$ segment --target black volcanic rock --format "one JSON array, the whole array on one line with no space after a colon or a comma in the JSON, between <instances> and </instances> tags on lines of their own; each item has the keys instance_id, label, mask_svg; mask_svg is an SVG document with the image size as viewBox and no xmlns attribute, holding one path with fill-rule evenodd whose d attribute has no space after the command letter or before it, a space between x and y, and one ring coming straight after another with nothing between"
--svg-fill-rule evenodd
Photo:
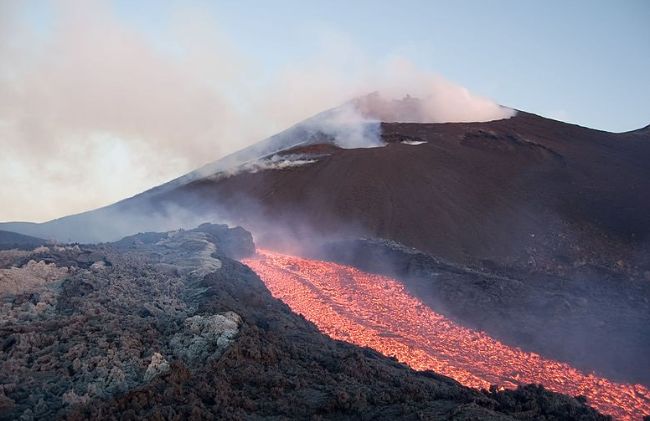
<instances>
[{"instance_id":1,"label":"black volcanic rock","mask_svg":"<svg viewBox=\"0 0 650 421\"><path fill-rule=\"evenodd\" d=\"M0 348L0 419L261 419L265 418L284 419L541 419L606 419L577 399L551 393L537 386L527 386L508 392L472 390L433 372L416 372L373 351L329 339L278 300L273 299L259 278L247 267L218 252L228 247L212 242L225 235L223 226L202 225L199 229L159 234L147 234L114 244L52 247L49 258L70 265L39 283L23 284L21 294L31 294L31 301L16 303L6 291L0 291L2 318L0 333L4 339ZM225 236L230 244L247 244L251 237L240 229ZM12 268L28 274L29 268Z\"/></svg>"}]
</instances>

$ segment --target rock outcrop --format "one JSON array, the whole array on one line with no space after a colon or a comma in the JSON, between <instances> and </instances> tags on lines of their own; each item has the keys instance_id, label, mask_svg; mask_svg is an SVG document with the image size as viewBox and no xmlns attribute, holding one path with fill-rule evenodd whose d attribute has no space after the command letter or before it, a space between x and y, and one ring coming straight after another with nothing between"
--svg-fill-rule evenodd
<instances>
[{"instance_id":1,"label":"rock outcrop","mask_svg":"<svg viewBox=\"0 0 650 421\"><path fill-rule=\"evenodd\" d=\"M156 352L151 356L151 362L147 368L144 375L144 381L147 382L151 381L156 376L168 373L170 369L169 363L160 353Z\"/></svg>"},{"instance_id":2,"label":"rock outcrop","mask_svg":"<svg viewBox=\"0 0 650 421\"><path fill-rule=\"evenodd\" d=\"M220 357L232 342L238 333L242 320L236 313L230 311L223 314L218 314L206 316L196 315L185 319L182 331L174 335L170 341L170 345L173 353L180 358L184 360L189 364L194 365L207 362Z\"/></svg>"}]
</instances>

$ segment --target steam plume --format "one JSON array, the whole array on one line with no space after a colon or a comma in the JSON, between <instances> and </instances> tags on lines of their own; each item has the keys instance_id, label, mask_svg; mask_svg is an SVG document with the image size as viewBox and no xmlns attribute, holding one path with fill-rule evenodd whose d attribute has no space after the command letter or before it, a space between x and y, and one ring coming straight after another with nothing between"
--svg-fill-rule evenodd
<instances>
[{"instance_id":1,"label":"steam plume","mask_svg":"<svg viewBox=\"0 0 650 421\"><path fill-rule=\"evenodd\" d=\"M236 43L217 30L219 23L203 10L178 10L165 34L174 46L166 50L132 24L119 17L109 2L52 2L53 21L44 31L22 18L21 2L0 2L0 138L3 144L0 156L0 197L9 198L0 209L0 220L44 220L105 205L171 179L282 130L310 116L379 89L384 102L409 94L422 100L414 114L392 110L383 103L369 108L345 108L314 125L314 129L324 129L343 147L377 146L377 120L389 118L410 121L463 121L505 118L513 112L469 93L462 88L416 68L405 59L388 59L379 63L369 61L346 40L335 39L336 49L326 47L303 62L290 63L284 70L265 78L266 83L255 82L264 66L235 47Z\"/></svg>"}]
</instances>

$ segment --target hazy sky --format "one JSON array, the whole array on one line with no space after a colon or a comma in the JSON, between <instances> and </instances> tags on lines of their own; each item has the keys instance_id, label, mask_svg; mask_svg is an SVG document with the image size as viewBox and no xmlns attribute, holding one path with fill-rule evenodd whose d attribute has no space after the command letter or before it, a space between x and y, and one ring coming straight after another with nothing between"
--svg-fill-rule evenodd
<instances>
[{"instance_id":1,"label":"hazy sky","mask_svg":"<svg viewBox=\"0 0 650 421\"><path fill-rule=\"evenodd\" d=\"M46 220L108 204L164 182L357 94L389 84L441 77L504 105L603 130L624 131L650 124L650 1L461 1L451 2L415 1L274 1L174 2L152 1L0 1L0 216L0 220Z\"/></svg>"}]
</instances>

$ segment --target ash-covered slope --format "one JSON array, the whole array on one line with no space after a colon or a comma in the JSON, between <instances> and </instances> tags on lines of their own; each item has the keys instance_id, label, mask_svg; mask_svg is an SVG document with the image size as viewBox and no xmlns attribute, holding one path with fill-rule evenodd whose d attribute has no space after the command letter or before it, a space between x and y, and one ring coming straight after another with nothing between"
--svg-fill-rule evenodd
<instances>
[{"instance_id":1,"label":"ash-covered slope","mask_svg":"<svg viewBox=\"0 0 650 421\"><path fill-rule=\"evenodd\" d=\"M194 226L201 221L214 218L215 209L211 205L207 211L196 203L167 203L161 207L152 207L151 202L196 180L217 175L223 177L238 173L290 167L295 166L296 160L291 160L290 165L282 165L276 161L277 153L296 147L325 143L343 145L349 148L382 144L379 135L379 121L372 115L375 93L365 98L354 100L335 108L324 111L264 140L217 160L198 169L133 197L99 209L59 218L43 223L21 222L8 222L0 223L1 228L29 235L36 235L64 242L77 242L90 243L112 241L142 231L165 231L184 226ZM210 199L206 204L213 204Z\"/></svg>"},{"instance_id":2,"label":"ash-covered slope","mask_svg":"<svg viewBox=\"0 0 650 421\"><path fill-rule=\"evenodd\" d=\"M148 199L152 209L160 209L171 203L197 210L215 209L228 218L251 228L263 243L267 234L276 245L279 236L311 241L316 235L339 236L365 236L390 239L458 263L516 266L539 271L562 271L575 265L588 263L640 271L649 269L650 218L650 136L643 132L613 134L571 125L520 112L514 118L483 123L418 124L412 123L384 123L381 127L385 148L341 149L331 145L293 148L287 155L305 154L317 161L308 165L271 170L205 177Z\"/></svg>"},{"instance_id":3,"label":"ash-covered slope","mask_svg":"<svg viewBox=\"0 0 650 421\"><path fill-rule=\"evenodd\" d=\"M2 274L21 272L17 279L40 278L40 283L13 284L10 292L0 283L2 343L0 349L0 419L260 419L264 418L383 419L606 419L578 400L529 386L506 392L470 390L449 379L430 372L416 372L373 351L330 340L272 296L251 269L231 259L246 256L254 251L250 233L207 224L194 230L136 235L116 243L93 246L53 246L30 252L3 252ZM33 261L50 269L34 271Z\"/></svg>"}]
</instances>

